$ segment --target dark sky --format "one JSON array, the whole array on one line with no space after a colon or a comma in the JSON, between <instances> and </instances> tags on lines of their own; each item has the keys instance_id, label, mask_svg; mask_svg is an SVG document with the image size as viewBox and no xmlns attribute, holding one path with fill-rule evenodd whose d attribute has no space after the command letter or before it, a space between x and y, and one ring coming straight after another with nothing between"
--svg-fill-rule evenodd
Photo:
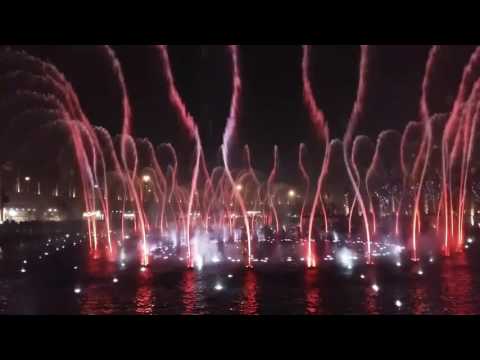
<instances>
[{"instance_id":1,"label":"dark sky","mask_svg":"<svg viewBox=\"0 0 480 360\"><path fill-rule=\"evenodd\" d=\"M310 167L319 170L321 149L314 137L303 101L301 74L302 46L240 45L240 62L243 85L240 121L236 154L240 153L238 145L250 144L254 166L264 171L270 171L274 143L279 145L281 175L287 177L293 171L297 177L296 161L299 142L305 142L309 150ZM391 128L402 130L408 121L416 120L421 85L429 46L372 46L365 113L356 132L374 137L382 130ZM207 157L211 164L215 163L229 109L231 93L231 62L225 46L171 45L169 49L174 74L181 94L199 126ZM112 46L123 66L134 115L134 134L139 137L148 137L155 144L170 142L185 156L191 156L191 148L178 118L169 102L160 60L156 51L149 46ZM105 126L114 135L121 130L121 101L118 87L104 52L97 46L37 46L17 46L55 64L72 83L77 92L84 110L93 124ZM317 102L325 112L333 137L343 137L349 115L356 95L360 50L358 45L313 46L310 73ZM442 54L432 87L431 102L433 111L447 111L456 91L461 71L474 47L468 46L448 46Z\"/></svg>"}]
</instances>

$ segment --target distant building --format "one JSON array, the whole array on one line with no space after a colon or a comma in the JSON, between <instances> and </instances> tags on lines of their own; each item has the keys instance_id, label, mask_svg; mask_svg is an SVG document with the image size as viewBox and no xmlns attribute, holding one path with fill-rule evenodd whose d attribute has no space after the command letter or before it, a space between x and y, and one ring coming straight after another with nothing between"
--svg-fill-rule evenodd
<instances>
[{"instance_id":1,"label":"distant building","mask_svg":"<svg viewBox=\"0 0 480 360\"><path fill-rule=\"evenodd\" d=\"M6 184L3 192L7 199L0 211L3 221L10 221L18 223L36 221L44 221L57 222L67 220L74 220L81 217L81 213L77 210L82 208L74 187L70 187L62 195L57 184L51 191L43 191L40 181L35 181L29 176L22 177L17 176L13 184Z\"/></svg>"},{"instance_id":2,"label":"distant building","mask_svg":"<svg viewBox=\"0 0 480 360\"><path fill-rule=\"evenodd\" d=\"M65 214L53 205L47 208L40 207L33 201L25 202L27 201L13 201L6 206L3 210L3 217L4 221L11 221L19 223L23 222L36 221L61 221L66 220Z\"/></svg>"}]
</instances>

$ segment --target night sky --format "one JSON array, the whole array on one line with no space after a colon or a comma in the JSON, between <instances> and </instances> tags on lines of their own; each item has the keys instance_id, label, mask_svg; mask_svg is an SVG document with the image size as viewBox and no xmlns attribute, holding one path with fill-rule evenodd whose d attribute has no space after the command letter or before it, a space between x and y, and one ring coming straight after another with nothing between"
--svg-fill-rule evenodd
<instances>
[{"instance_id":1,"label":"night sky","mask_svg":"<svg viewBox=\"0 0 480 360\"><path fill-rule=\"evenodd\" d=\"M243 84L239 130L234 152L240 154L240 145L250 144L254 166L265 172L271 169L273 144L279 145L281 177L288 178L292 172L298 177L297 162L298 143L305 142L309 151L310 166L312 171L320 169L322 148L315 139L303 100L301 73L302 50L300 45L240 45L240 62ZM231 62L225 46L173 45L168 48L179 91L199 126L209 165L221 164L218 152L229 108L231 95ZM368 92L364 113L356 133L375 137L381 130L392 129L402 130L408 121L417 120L419 97L429 46L372 46L368 79ZM133 111L134 133L136 137L147 137L155 144L170 142L180 151L180 156L191 157L192 147L186 139L186 134L169 100L158 52L151 46L112 46L123 66ZM98 46L36 46L14 46L55 64L73 84L86 114L94 125L104 126L113 134L120 133L122 121L120 92L108 59ZM360 52L359 45L319 46L312 47L310 74L317 102L325 112L333 137L343 137L356 93ZM434 112L443 112L449 109L456 92L462 69L472 51L473 46L446 46L436 70L429 101Z\"/></svg>"}]
</instances>

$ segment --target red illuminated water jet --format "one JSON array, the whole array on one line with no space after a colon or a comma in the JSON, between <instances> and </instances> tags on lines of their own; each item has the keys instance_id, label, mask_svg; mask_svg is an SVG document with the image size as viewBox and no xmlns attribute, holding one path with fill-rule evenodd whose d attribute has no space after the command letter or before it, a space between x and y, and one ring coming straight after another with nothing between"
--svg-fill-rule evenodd
<instances>
[{"instance_id":1,"label":"red illuminated water jet","mask_svg":"<svg viewBox=\"0 0 480 360\"><path fill-rule=\"evenodd\" d=\"M237 125L239 106L238 104L242 86L241 82L238 58L238 47L235 45L229 45L228 48L232 61L233 90L229 116L226 125L223 137L222 154L225 170L232 187L234 195L240 207L242 215L243 216L247 239L247 262L246 264L247 268L252 268L251 230L245 205L241 195L239 191L236 191L236 185L231 174L228 162L228 157L229 145Z\"/></svg>"},{"instance_id":2,"label":"red illuminated water jet","mask_svg":"<svg viewBox=\"0 0 480 360\"><path fill-rule=\"evenodd\" d=\"M325 149L320 176L319 177L313 203L310 214L308 230L307 267L316 267L316 261L313 257L311 244L312 238L313 222L318 204L320 204L323 213L325 229L325 233L328 233L328 219L322 196L322 186L328 167L327 161L328 163L330 149L329 130L324 114L319 108L314 97L312 88L308 73L310 64L310 56L311 48L307 45L303 45L302 75L304 100L310 115L310 118L316 131L317 138L325 144ZM306 174L303 170L301 174Z\"/></svg>"},{"instance_id":3,"label":"red illuminated water jet","mask_svg":"<svg viewBox=\"0 0 480 360\"><path fill-rule=\"evenodd\" d=\"M371 254L371 239L370 228L365 203L360 191L359 187L353 175L351 168L351 164L349 160L349 150L358 122L363 111L366 97L367 85L367 76L369 60L368 45L362 45L361 48L360 73L357 95L344 137L343 142L343 151L345 166L351 183L354 189L358 203L361 209L367 245L366 258L367 265L372 263Z\"/></svg>"}]
</instances>

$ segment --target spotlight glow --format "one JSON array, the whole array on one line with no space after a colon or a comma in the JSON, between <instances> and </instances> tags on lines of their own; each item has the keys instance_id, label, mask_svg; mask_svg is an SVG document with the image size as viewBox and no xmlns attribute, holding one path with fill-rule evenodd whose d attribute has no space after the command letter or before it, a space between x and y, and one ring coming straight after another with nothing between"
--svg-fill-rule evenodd
<instances>
[{"instance_id":1,"label":"spotlight glow","mask_svg":"<svg viewBox=\"0 0 480 360\"><path fill-rule=\"evenodd\" d=\"M214 288L215 290L219 291L223 290L223 286L219 283L217 283Z\"/></svg>"},{"instance_id":2,"label":"spotlight glow","mask_svg":"<svg viewBox=\"0 0 480 360\"><path fill-rule=\"evenodd\" d=\"M196 259L195 264L198 270L201 271L203 268L203 258L201 256L197 256Z\"/></svg>"},{"instance_id":3,"label":"spotlight glow","mask_svg":"<svg viewBox=\"0 0 480 360\"><path fill-rule=\"evenodd\" d=\"M394 249L394 253L398 255L399 254L404 250L404 247L400 246L397 245Z\"/></svg>"},{"instance_id":4,"label":"spotlight glow","mask_svg":"<svg viewBox=\"0 0 480 360\"><path fill-rule=\"evenodd\" d=\"M341 265L346 268L350 270L353 268L355 255L352 251L347 248L342 248L339 252L337 258Z\"/></svg>"}]
</instances>

